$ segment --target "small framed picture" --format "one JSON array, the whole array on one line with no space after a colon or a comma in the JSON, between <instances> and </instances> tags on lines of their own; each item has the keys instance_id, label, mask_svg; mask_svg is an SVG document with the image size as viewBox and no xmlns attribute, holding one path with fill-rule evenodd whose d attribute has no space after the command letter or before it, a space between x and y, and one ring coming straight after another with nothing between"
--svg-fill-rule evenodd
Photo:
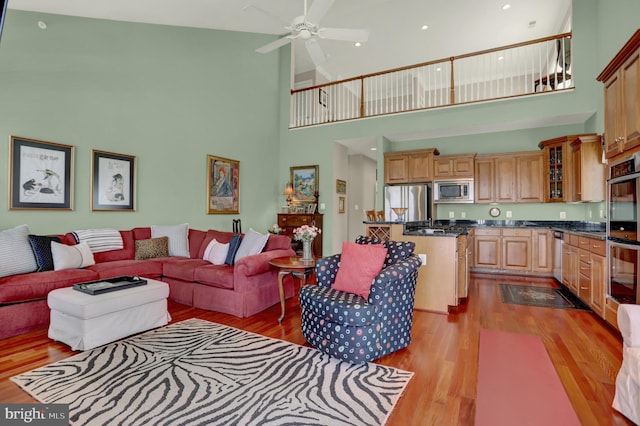
<instances>
[{"instance_id":1,"label":"small framed picture","mask_svg":"<svg viewBox=\"0 0 640 426\"><path fill-rule=\"evenodd\" d=\"M96 150L92 150L92 190L91 195L93 211L123 211L134 212L136 207L135 205L136 195L136 157L128 155L114 153Z\"/></svg>"},{"instance_id":2,"label":"small framed picture","mask_svg":"<svg viewBox=\"0 0 640 426\"><path fill-rule=\"evenodd\" d=\"M346 194L346 181L338 179L336 181L336 193L339 194Z\"/></svg>"},{"instance_id":3,"label":"small framed picture","mask_svg":"<svg viewBox=\"0 0 640 426\"><path fill-rule=\"evenodd\" d=\"M319 101L319 102L322 106L326 108L327 107L327 103L328 95L326 91L324 89L320 88L319 89L318 95Z\"/></svg>"},{"instance_id":4,"label":"small framed picture","mask_svg":"<svg viewBox=\"0 0 640 426\"><path fill-rule=\"evenodd\" d=\"M46 209L73 210L73 170L74 150L73 146L19 137L11 135L10 144L9 187L9 206L10 210L30 209L34 210Z\"/></svg>"},{"instance_id":5,"label":"small framed picture","mask_svg":"<svg viewBox=\"0 0 640 426\"><path fill-rule=\"evenodd\" d=\"M345 213L345 197L338 197L338 213Z\"/></svg>"},{"instance_id":6,"label":"small framed picture","mask_svg":"<svg viewBox=\"0 0 640 426\"><path fill-rule=\"evenodd\" d=\"M317 203L308 203L307 206L306 213L309 214L315 214L317 205Z\"/></svg>"},{"instance_id":7,"label":"small framed picture","mask_svg":"<svg viewBox=\"0 0 640 426\"><path fill-rule=\"evenodd\" d=\"M208 214L239 214L239 192L240 186L239 182L240 170L240 162L235 160L208 155L207 160L207 175L208 179L207 186L207 194Z\"/></svg>"}]
</instances>

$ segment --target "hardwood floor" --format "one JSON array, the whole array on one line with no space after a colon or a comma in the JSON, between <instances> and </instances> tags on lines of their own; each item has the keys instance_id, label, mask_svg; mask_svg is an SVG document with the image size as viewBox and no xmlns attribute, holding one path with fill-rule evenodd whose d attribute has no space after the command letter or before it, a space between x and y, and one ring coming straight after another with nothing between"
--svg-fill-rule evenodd
<instances>
[{"instance_id":1,"label":"hardwood floor","mask_svg":"<svg viewBox=\"0 0 640 426\"><path fill-rule=\"evenodd\" d=\"M468 301L454 313L447 315L416 311L412 333L413 341L409 347L380 359L378 363L416 372L389 420L388 425L470 425L474 423L479 335L480 328L486 328L541 336L582 425L632 425L627 419L611 408L616 374L620 366L622 345L619 334L590 312L534 307L501 303L497 283L501 282L548 286L557 286L553 279L482 275L472 275ZM7 403L35 401L7 379L12 376L69 356L75 353L64 345L47 339L46 329L0 341L0 401ZM299 344L306 344L300 330L300 312L297 297L287 300L287 312L281 326L277 322L281 307L276 305L250 318L241 319L228 315L196 309L170 302L170 310L174 322L193 317L197 317Z\"/></svg>"}]
</instances>

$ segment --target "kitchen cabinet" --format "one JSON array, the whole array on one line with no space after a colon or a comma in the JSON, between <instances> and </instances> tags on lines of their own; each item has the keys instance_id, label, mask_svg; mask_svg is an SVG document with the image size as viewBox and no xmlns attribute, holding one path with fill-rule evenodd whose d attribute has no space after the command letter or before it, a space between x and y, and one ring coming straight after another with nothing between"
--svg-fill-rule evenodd
<instances>
[{"instance_id":1,"label":"kitchen cabinet","mask_svg":"<svg viewBox=\"0 0 640 426\"><path fill-rule=\"evenodd\" d=\"M640 146L640 29L634 34L596 79L604 84L605 142L604 140L605 157L610 158L636 147Z\"/></svg>"},{"instance_id":2,"label":"kitchen cabinet","mask_svg":"<svg viewBox=\"0 0 640 426\"><path fill-rule=\"evenodd\" d=\"M562 274L563 284L568 288L586 304L590 306L594 313L605 319L607 306L606 299L606 240L565 232L564 236Z\"/></svg>"},{"instance_id":3,"label":"kitchen cabinet","mask_svg":"<svg viewBox=\"0 0 640 426\"><path fill-rule=\"evenodd\" d=\"M502 230L502 269L514 271L530 271L532 258L531 253L531 229L506 228Z\"/></svg>"},{"instance_id":4,"label":"kitchen cabinet","mask_svg":"<svg viewBox=\"0 0 640 426\"><path fill-rule=\"evenodd\" d=\"M456 275L457 297L459 299L466 298L468 295L469 275L468 254L469 256L468 239L464 234L457 237L456 248Z\"/></svg>"},{"instance_id":5,"label":"kitchen cabinet","mask_svg":"<svg viewBox=\"0 0 640 426\"><path fill-rule=\"evenodd\" d=\"M546 275L551 275L553 271L553 232L549 229L532 229L532 271L538 273Z\"/></svg>"},{"instance_id":6,"label":"kitchen cabinet","mask_svg":"<svg viewBox=\"0 0 640 426\"><path fill-rule=\"evenodd\" d=\"M589 135L582 135L578 137L570 144L572 161L571 162L573 168L570 182L571 188L571 201L577 202L580 201L597 202L605 200L605 166L602 162L602 157L601 138L595 134Z\"/></svg>"},{"instance_id":7,"label":"kitchen cabinet","mask_svg":"<svg viewBox=\"0 0 640 426\"><path fill-rule=\"evenodd\" d=\"M323 225L323 214L292 214L278 214L278 225L281 229L281 234L292 238L292 246L297 252L302 250L302 243L294 240L293 241L295 228L305 225L313 225L319 228L324 232ZM323 256L322 235L321 233L318 237L314 238L312 248L314 256Z\"/></svg>"},{"instance_id":8,"label":"kitchen cabinet","mask_svg":"<svg viewBox=\"0 0 640 426\"><path fill-rule=\"evenodd\" d=\"M424 149L420 150L392 152L384 154L384 175L386 184L415 183L428 182L433 180L433 160L434 156L439 155L439 151L435 148L431 149Z\"/></svg>"},{"instance_id":9,"label":"kitchen cabinet","mask_svg":"<svg viewBox=\"0 0 640 426\"><path fill-rule=\"evenodd\" d=\"M527 151L504 154L478 155L475 161L475 203L511 203L542 202L542 196L540 190L542 178L542 163L543 159L540 153Z\"/></svg>"},{"instance_id":10,"label":"kitchen cabinet","mask_svg":"<svg viewBox=\"0 0 640 426\"><path fill-rule=\"evenodd\" d=\"M573 135L571 136L564 136L540 142L538 146L543 150L545 167L543 173L545 177L544 192L545 202L569 202L572 198L568 178L571 173L571 157L569 151L569 144L579 136Z\"/></svg>"},{"instance_id":11,"label":"kitchen cabinet","mask_svg":"<svg viewBox=\"0 0 640 426\"><path fill-rule=\"evenodd\" d=\"M538 203L544 202L544 194L543 189L544 185L543 172L543 165L544 157L542 153L538 152L532 152L527 154L521 154L516 157L516 186L516 201L519 203L529 202Z\"/></svg>"},{"instance_id":12,"label":"kitchen cabinet","mask_svg":"<svg viewBox=\"0 0 640 426\"><path fill-rule=\"evenodd\" d=\"M501 230L492 228L488 229L475 229L474 234L474 268L493 269L500 269L502 264L501 259Z\"/></svg>"},{"instance_id":13,"label":"kitchen cabinet","mask_svg":"<svg viewBox=\"0 0 640 426\"><path fill-rule=\"evenodd\" d=\"M464 155L457 155L435 156L433 162L433 170L434 180L469 178L474 178L474 162L475 154L466 154Z\"/></svg>"}]
</instances>

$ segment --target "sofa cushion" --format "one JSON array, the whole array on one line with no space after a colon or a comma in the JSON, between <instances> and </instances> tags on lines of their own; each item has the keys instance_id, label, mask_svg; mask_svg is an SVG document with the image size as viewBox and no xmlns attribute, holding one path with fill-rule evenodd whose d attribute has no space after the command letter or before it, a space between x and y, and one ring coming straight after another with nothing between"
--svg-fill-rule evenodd
<instances>
[{"instance_id":1,"label":"sofa cushion","mask_svg":"<svg viewBox=\"0 0 640 426\"><path fill-rule=\"evenodd\" d=\"M267 243L264 249L265 252L273 250L284 249L291 249L291 238L287 236L283 235L269 235Z\"/></svg>"},{"instance_id":2,"label":"sofa cushion","mask_svg":"<svg viewBox=\"0 0 640 426\"><path fill-rule=\"evenodd\" d=\"M22 274L36 271L38 266L28 238L29 232L27 225L20 225L0 232L0 277L10 276L16 274Z\"/></svg>"},{"instance_id":3,"label":"sofa cushion","mask_svg":"<svg viewBox=\"0 0 640 426\"><path fill-rule=\"evenodd\" d=\"M196 282L214 287L229 289L234 290L234 267L229 265L214 265L207 263L206 265L197 267L194 273L194 280Z\"/></svg>"},{"instance_id":4,"label":"sofa cushion","mask_svg":"<svg viewBox=\"0 0 640 426\"><path fill-rule=\"evenodd\" d=\"M98 263L120 260L130 260L135 258L135 242L133 232L132 230L121 230L120 233L123 243L123 248L119 250L113 250L96 253L94 253L94 260Z\"/></svg>"},{"instance_id":5,"label":"sofa cushion","mask_svg":"<svg viewBox=\"0 0 640 426\"><path fill-rule=\"evenodd\" d=\"M269 237L269 234L261 234L250 228L248 232L243 237L239 247L234 258L234 263L240 259L244 257L257 254L261 252L265 246Z\"/></svg>"},{"instance_id":6,"label":"sofa cushion","mask_svg":"<svg viewBox=\"0 0 640 426\"><path fill-rule=\"evenodd\" d=\"M194 277L195 269L200 266L211 264L205 260L201 259L168 258L163 261L163 276L190 282L195 281Z\"/></svg>"},{"instance_id":7,"label":"sofa cushion","mask_svg":"<svg viewBox=\"0 0 640 426\"><path fill-rule=\"evenodd\" d=\"M240 246L242 238L242 234L235 234L229 242L229 248L226 260L225 259L225 264L229 265L233 265L235 261L235 257L238 250Z\"/></svg>"},{"instance_id":8,"label":"sofa cushion","mask_svg":"<svg viewBox=\"0 0 640 426\"><path fill-rule=\"evenodd\" d=\"M158 278L162 276L163 270L163 261L169 258L165 258L161 259L131 260L122 260L97 264L87 267L86 269L94 271L98 274L98 278L103 279L124 276L139 276L149 278Z\"/></svg>"},{"instance_id":9,"label":"sofa cushion","mask_svg":"<svg viewBox=\"0 0 640 426\"><path fill-rule=\"evenodd\" d=\"M137 227L132 229L133 237L134 235L134 240L149 239L151 238L151 228L149 227Z\"/></svg>"},{"instance_id":10,"label":"sofa cushion","mask_svg":"<svg viewBox=\"0 0 640 426\"><path fill-rule=\"evenodd\" d=\"M231 238L236 234L232 232L228 232L213 230L207 230L206 235L201 244L199 252L197 258L203 258L206 248L211 241L215 238L218 242L225 243L230 243Z\"/></svg>"},{"instance_id":11,"label":"sofa cushion","mask_svg":"<svg viewBox=\"0 0 640 426\"><path fill-rule=\"evenodd\" d=\"M52 242L51 245L52 255L54 263L54 270L74 269L81 268L95 264L93 254L87 243L80 243L73 246Z\"/></svg>"},{"instance_id":12,"label":"sofa cushion","mask_svg":"<svg viewBox=\"0 0 640 426\"><path fill-rule=\"evenodd\" d=\"M51 242L54 241L60 244L60 238L56 236L39 236L30 234L28 237L38 267L37 270L38 272L54 270L54 264L51 249Z\"/></svg>"},{"instance_id":13,"label":"sofa cushion","mask_svg":"<svg viewBox=\"0 0 640 426\"><path fill-rule=\"evenodd\" d=\"M168 257L169 255L168 237L163 237L152 238L148 239L135 241L135 260L141 260L155 258Z\"/></svg>"},{"instance_id":14,"label":"sofa cushion","mask_svg":"<svg viewBox=\"0 0 640 426\"><path fill-rule=\"evenodd\" d=\"M22 302L34 300L44 299L50 291L59 288L68 287L76 283L86 282L99 279L98 273L87 269L68 269L70 270L36 272L25 274L19 274L8 277L0 278L0 304L4 304Z\"/></svg>"},{"instance_id":15,"label":"sofa cushion","mask_svg":"<svg viewBox=\"0 0 640 426\"><path fill-rule=\"evenodd\" d=\"M179 257L189 257L188 228L188 224L186 223L176 225L155 225L151 226L151 237L153 238L167 236L169 239L169 255Z\"/></svg>"},{"instance_id":16,"label":"sofa cushion","mask_svg":"<svg viewBox=\"0 0 640 426\"><path fill-rule=\"evenodd\" d=\"M334 285L332 287L336 290L340 290L360 295L365 299L368 299L372 283L374 279L381 271L387 254L386 248L381 244L356 244L345 240L342 247L340 266L337 273Z\"/></svg>"},{"instance_id":17,"label":"sofa cushion","mask_svg":"<svg viewBox=\"0 0 640 426\"><path fill-rule=\"evenodd\" d=\"M215 265L220 265L224 264L228 253L229 245L228 243L220 243L214 238L209 244L205 250L204 254L202 258L207 261Z\"/></svg>"},{"instance_id":18,"label":"sofa cushion","mask_svg":"<svg viewBox=\"0 0 640 426\"><path fill-rule=\"evenodd\" d=\"M202 255L200 255L200 250L204 240L207 236L207 232L200 230L193 229L189 229L188 235L189 249L189 256L192 258L202 258Z\"/></svg>"}]
</instances>

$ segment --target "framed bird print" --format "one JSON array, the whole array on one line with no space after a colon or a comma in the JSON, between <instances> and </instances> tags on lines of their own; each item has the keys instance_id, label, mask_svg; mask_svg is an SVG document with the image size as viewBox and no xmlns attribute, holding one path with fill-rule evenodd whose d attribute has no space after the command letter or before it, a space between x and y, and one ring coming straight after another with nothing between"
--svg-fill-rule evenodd
<instances>
[{"instance_id":1,"label":"framed bird print","mask_svg":"<svg viewBox=\"0 0 640 426\"><path fill-rule=\"evenodd\" d=\"M19 137L11 135L10 144L10 159L9 206L10 210L30 209L42 209L73 210L73 172L74 146Z\"/></svg>"}]
</instances>

